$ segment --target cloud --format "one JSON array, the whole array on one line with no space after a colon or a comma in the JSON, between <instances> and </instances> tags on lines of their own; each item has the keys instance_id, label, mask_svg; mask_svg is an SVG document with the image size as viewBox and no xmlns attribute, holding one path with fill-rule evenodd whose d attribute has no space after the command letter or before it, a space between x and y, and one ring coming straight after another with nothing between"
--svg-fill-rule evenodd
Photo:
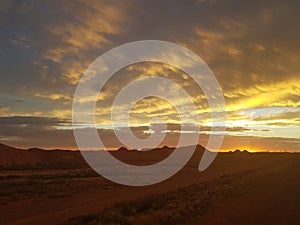
<instances>
[{"instance_id":1,"label":"cloud","mask_svg":"<svg viewBox=\"0 0 300 225\"><path fill-rule=\"evenodd\" d=\"M39 118L27 117L25 118L19 118L12 120L8 118L1 118L2 122L1 127L4 127L0 131L0 142L23 148L40 147L51 149L57 148L70 149L77 149L77 148L72 129L62 129L58 127L69 122L53 118ZM228 133L225 137L221 150L233 150L237 148L242 149L266 151L299 151L299 139L293 138L263 137L245 135L243 136L236 136L234 132L249 132L246 128L236 127L234 128L229 128ZM123 145L116 137L114 131L111 129L98 129L98 133L107 149L117 149ZM168 128L176 132L167 132L165 138L160 145L176 146L181 133L177 132L179 126L174 124L168 124ZM148 137L149 133L144 133L150 128L146 126L141 127L131 127L131 129L136 136L143 139ZM208 133L201 133L199 139L199 143L206 146L209 135ZM91 128L76 128L84 131ZM118 131L124 132L124 128L120 127ZM203 127L204 130L209 130L209 127Z\"/></svg>"},{"instance_id":2,"label":"cloud","mask_svg":"<svg viewBox=\"0 0 300 225\"><path fill-rule=\"evenodd\" d=\"M175 42L187 47L203 58L215 74L223 90L227 106L229 124L242 129L233 128L238 132L245 133L248 125L261 126L275 124L284 126L298 120L297 113L285 112L267 116L263 115L254 118L242 112L252 109L282 107L300 107L300 87L299 73L300 47L300 30L296 28L300 21L298 10L300 2L270 1L250 1L246 2L206 0L196 1L121 1L85 1L81 0L56 2L22 1L24 2L2 0L0 4L0 42L0 72L1 76L0 91L0 116L33 116L71 118L71 106L76 84L91 62L108 50L121 44L136 40L155 39ZM185 89L195 103L203 124L209 126L210 111L205 96L188 75L173 67L157 63L145 63L131 66L120 71L109 81L98 98L96 119L99 124L110 124L110 111L114 98L123 86L138 78L150 76L161 76L172 80ZM179 119L175 110L165 101L154 98L148 98L136 103L131 112L133 125L144 125L154 116L162 116L167 123L178 123ZM167 87L163 87L169 95L176 95L176 91ZM178 59L173 59L187 67L193 62L182 62ZM184 105L186 101L178 96L178 104ZM67 131L55 130L50 131L62 134ZM21 105L11 99L21 100ZM173 57L169 53L164 57ZM298 126L295 122L294 127Z\"/></svg>"},{"instance_id":3,"label":"cloud","mask_svg":"<svg viewBox=\"0 0 300 225\"><path fill-rule=\"evenodd\" d=\"M253 120L258 121L271 121L278 120L282 121L283 124L285 122L283 121L288 121L291 125L292 121L297 121L298 117L299 119L300 111L300 107L292 109L279 111L272 114L265 115L254 117Z\"/></svg>"},{"instance_id":4,"label":"cloud","mask_svg":"<svg viewBox=\"0 0 300 225\"><path fill-rule=\"evenodd\" d=\"M0 116L7 116L11 115L11 112L9 108L7 107L3 107L5 108L0 108Z\"/></svg>"},{"instance_id":5,"label":"cloud","mask_svg":"<svg viewBox=\"0 0 300 225\"><path fill-rule=\"evenodd\" d=\"M55 42L42 49L43 53L42 62L37 62L42 64L49 60L60 64L61 66L62 79L71 84L76 84L85 70L91 62L91 58L98 56L93 53L99 51L100 51L114 44L110 37L119 35L124 32L124 25L128 22L129 14L125 14L128 6L128 1L124 1L121 7L113 1L83 1L79 0L70 2L64 1L63 6L58 12L63 14L62 19L52 22L47 28L48 34L52 37ZM71 12L68 8L72 8Z\"/></svg>"},{"instance_id":6,"label":"cloud","mask_svg":"<svg viewBox=\"0 0 300 225\"><path fill-rule=\"evenodd\" d=\"M10 117L0 117L0 124L3 125L32 125L36 124L41 125L50 125L52 126L62 124L70 123L70 121L68 120L64 120L60 118L53 118L43 117L25 116L14 116Z\"/></svg>"},{"instance_id":7,"label":"cloud","mask_svg":"<svg viewBox=\"0 0 300 225\"><path fill-rule=\"evenodd\" d=\"M3 12L0 17L4 20L0 38L5 47L2 52L6 59L1 66L1 73L6 75L6 85L11 75L12 81L19 80L24 87L24 91L28 92L33 84L36 91L42 92L44 87L49 90L65 87L69 84L76 84L81 75L94 58L100 54L102 50L114 44L111 36L117 36L123 32L124 27L122 24L127 22L128 13L126 14L129 1L124 1L121 7L112 1L86 1L76 0L71 2L67 1L62 1L58 4L54 2L40 3L41 2L25 1L21 4L15 1L11 1L2 7ZM13 68L12 62L18 64L18 68ZM9 86L14 87L21 84L13 84L13 81ZM26 45L26 49L19 48ZM49 84L55 85L54 89ZM8 88L3 86L4 90ZM19 59L15 56L19 55Z\"/></svg>"},{"instance_id":8,"label":"cloud","mask_svg":"<svg viewBox=\"0 0 300 225\"><path fill-rule=\"evenodd\" d=\"M28 40L29 50L21 50L15 46L8 50L11 55L3 66L2 74L12 74L13 81L20 77L23 88L22 94L33 95L32 87L42 95L46 95L50 92L61 90L62 94L71 95L74 90L71 86L77 83L80 77L91 62L105 51L126 41L153 38L173 41L183 44L200 55L209 65L215 73L225 93L229 95L238 88L245 90L271 82L280 85L288 79L292 81L297 80L299 54L296 50L300 32L294 32L291 21L297 21L297 15L294 10L298 6L288 5L283 2L272 2L272 8L257 1L245 4L235 4L236 11L232 9L233 1L205 1L201 2L197 1L164 3L156 1L147 2L143 1L137 2L125 1L122 6L113 1L83 1L77 0L72 2L62 1L59 5L54 2L44 4L28 2L17 4L12 1L2 9L6 12L2 17L6 20L5 32L14 29L14 33L9 33L2 38L9 40L19 40L9 36L18 36ZM15 62L19 65L20 71L7 66L12 60L13 56L21 53L21 60L25 63ZM292 104L280 100L277 105ZM109 87L112 89L121 82L116 82ZM191 90L188 81L182 84ZM20 27L29 27L28 31L24 32ZM13 87L18 85L12 83L7 86ZM241 13L246 8L248 13ZM157 11L154 18L152 12ZM10 88L9 93L16 88ZM14 20L11 19L15 12ZM39 17L39 23L35 22ZM130 72L126 76L131 77ZM181 8L180 12L175 9Z\"/></svg>"},{"instance_id":9,"label":"cloud","mask_svg":"<svg viewBox=\"0 0 300 225\"><path fill-rule=\"evenodd\" d=\"M55 94L51 93L47 94L35 93L34 96L38 98L47 99L57 101L55 100L60 101L71 101L73 100L73 96L68 95L64 94Z\"/></svg>"}]
</instances>

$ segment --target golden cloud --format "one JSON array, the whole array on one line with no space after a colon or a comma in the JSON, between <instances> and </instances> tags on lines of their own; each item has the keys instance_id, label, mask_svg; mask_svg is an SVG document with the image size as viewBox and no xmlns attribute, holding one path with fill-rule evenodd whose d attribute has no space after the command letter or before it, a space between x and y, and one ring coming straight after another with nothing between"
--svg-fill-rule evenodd
<instances>
[{"instance_id":1,"label":"golden cloud","mask_svg":"<svg viewBox=\"0 0 300 225\"><path fill-rule=\"evenodd\" d=\"M112 35L119 35L124 32L123 25L128 22L129 14L127 14L128 2L124 1L121 7L108 1L93 1L89 0L85 1L81 0L77 0L70 3L66 2L62 3L68 8L72 5L72 20L67 20L61 19L60 21L47 27L47 31L54 41L49 43L48 47L43 50L44 52L40 60L50 60L61 65L62 75L61 79L73 85L78 83L79 79L92 61L93 57L86 55L86 51L89 51L102 49L109 45L114 44L109 37ZM65 14L71 14L68 10ZM42 61L37 63L43 65Z\"/></svg>"},{"instance_id":2,"label":"golden cloud","mask_svg":"<svg viewBox=\"0 0 300 225\"><path fill-rule=\"evenodd\" d=\"M289 106L296 107L300 105L300 100L296 98L294 99L289 99L290 96L300 96L300 80L290 80L289 81L272 83L261 85L256 85L248 89L236 89L232 91L226 91L224 95L230 99L229 104L227 104L227 110L231 111L242 110L240 109L259 107L284 106Z\"/></svg>"},{"instance_id":3,"label":"golden cloud","mask_svg":"<svg viewBox=\"0 0 300 225\"><path fill-rule=\"evenodd\" d=\"M65 94L57 94L51 93L53 94L47 94L35 93L34 96L38 98L49 99L47 100L62 101L71 101L73 100L73 96Z\"/></svg>"}]
</instances>

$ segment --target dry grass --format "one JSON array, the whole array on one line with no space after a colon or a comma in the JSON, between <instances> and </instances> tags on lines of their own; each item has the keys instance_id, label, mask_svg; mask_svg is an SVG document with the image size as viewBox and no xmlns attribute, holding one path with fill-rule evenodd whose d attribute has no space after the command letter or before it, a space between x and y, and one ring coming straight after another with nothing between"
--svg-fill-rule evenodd
<instances>
[{"instance_id":1,"label":"dry grass","mask_svg":"<svg viewBox=\"0 0 300 225\"><path fill-rule=\"evenodd\" d=\"M215 207L223 201L230 198L234 195L238 195L242 191L243 181L250 173L245 173L232 176L223 176L216 180L209 183L195 185L184 188L165 194L153 195L139 200L117 204L114 206L105 210L99 215L91 215L74 218L67 221L66 225L147 225L159 225L182 224L206 213L210 209Z\"/></svg>"},{"instance_id":2,"label":"dry grass","mask_svg":"<svg viewBox=\"0 0 300 225\"><path fill-rule=\"evenodd\" d=\"M20 173L17 175L11 175L5 174L0 175L0 187L1 191L0 196L0 204L6 204L12 201L18 201L24 199L30 199L53 198L59 198L73 194L79 191L78 187L78 180L80 179L87 180L91 178L95 178L99 177L97 173L92 170L77 170L79 171L65 170L61 171L58 173L36 173L39 171L35 168L34 172L28 171L22 170L26 173Z\"/></svg>"}]
</instances>

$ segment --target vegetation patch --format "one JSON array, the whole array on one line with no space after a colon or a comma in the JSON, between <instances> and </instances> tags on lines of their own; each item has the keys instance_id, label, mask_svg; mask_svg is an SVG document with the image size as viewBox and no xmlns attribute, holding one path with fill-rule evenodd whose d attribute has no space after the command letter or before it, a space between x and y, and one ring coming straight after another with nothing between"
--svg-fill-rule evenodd
<instances>
[{"instance_id":1,"label":"vegetation patch","mask_svg":"<svg viewBox=\"0 0 300 225\"><path fill-rule=\"evenodd\" d=\"M175 191L164 194L154 195L138 200L120 203L106 209L98 215L89 215L70 219L64 224L69 225L149 225L158 225L183 224L195 218L205 214L208 210L217 207L222 202L230 198L235 197L241 194L243 189L244 179L252 172L248 172L231 176L223 176L211 182L203 184L199 184L179 189Z\"/></svg>"}]
</instances>

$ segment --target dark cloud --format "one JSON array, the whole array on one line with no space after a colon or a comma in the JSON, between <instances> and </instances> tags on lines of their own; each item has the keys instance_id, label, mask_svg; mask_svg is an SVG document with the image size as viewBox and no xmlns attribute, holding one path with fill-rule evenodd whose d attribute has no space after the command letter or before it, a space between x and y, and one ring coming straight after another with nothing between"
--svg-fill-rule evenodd
<instances>
[{"instance_id":1,"label":"dark cloud","mask_svg":"<svg viewBox=\"0 0 300 225\"><path fill-rule=\"evenodd\" d=\"M6 131L0 130L0 142L15 146L24 148L37 147L41 147L49 149L61 148L66 149L77 149L73 131L69 129L65 130L61 130L49 129L45 127L29 126L26 127L22 126L15 127L11 126L5 126ZM291 138L266 137L244 136L238 136L226 135L221 149L224 150L244 149L266 151L299 151L300 144L299 139ZM113 130L107 129L98 129L98 133L107 149L117 149L123 145L116 137ZM166 137L160 145L161 146L167 145L175 147L181 134L177 133L171 133L167 133ZM206 146L209 136L208 134L201 134L199 137L199 143ZM139 138L143 138L141 136L137 135ZM143 137L147 136L145 133ZM84 128L85 130L90 128Z\"/></svg>"},{"instance_id":2,"label":"dark cloud","mask_svg":"<svg viewBox=\"0 0 300 225\"><path fill-rule=\"evenodd\" d=\"M0 117L0 125L35 125L33 124L42 125L47 125L47 126L51 125L55 126L54 125L66 124L70 123L70 120L66 119L56 118L40 117L28 116L14 116L10 117Z\"/></svg>"},{"instance_id":3,"label":"dark cloud","mask_svg":"<svg viewBox=\"0 0 300 225\"><path fill-rule=\"evenodd\" d=\"M57 118L35 117L0 117L0 142L20 147L28 148L34 146L47 148L51 149L55 148L76 149L77 147L71 126L70 121ZM238 132L246 132L252 130L241 127L234 127L226 129L225 141L222 149L228 149L236 147L246 147L245 143L250 143L254 150L258 149L258 145L262 149L263 143L273 146L281 140L290 140L291 143L290 143L284 147L288 150L294 150L299 144L299 140L296 139L278 139L274 142L275 138L265 137L241 136L234 136ZM175 147L180 137L180 129L184 126L183 130L195 131L194 125L167 124L168 131L165 138L160 145L161 146L167 145ZM106 148L111 149L116 149L123 145L118 139L115 134L115 131L111 129L98 129L98 133ZM144 139L149 137L149 133L147 131L151 130L157 132L162 132L156 129L158 124L154 124L150 126L131 127L130 128L134 135L139 138ZM201 127L201 132L199 138L199 143L205 145L208 139L208 133L211 129L211 127ZM123 127L117 127L116 129L120 132L126 135L128 131ZM259 145L251 142L253 139L258 140ZM91 128L75 128L77 129L81 129L83 132ZM272 139L273 143L268 142ZM268 130L264 130L263 132L270 131ZM291 140L295 140L293 144Z\"/></svg>"},{"instance_id":4,"label":"dark cloud","mask_svg":"<svg viewBox=\"0 0 300 225\"><path fill-rule=\"evenodd\" d=\"M23 100L15 99L14 101L18 103L23 103L24 101Z\"/></svg>"}]
</instances>

